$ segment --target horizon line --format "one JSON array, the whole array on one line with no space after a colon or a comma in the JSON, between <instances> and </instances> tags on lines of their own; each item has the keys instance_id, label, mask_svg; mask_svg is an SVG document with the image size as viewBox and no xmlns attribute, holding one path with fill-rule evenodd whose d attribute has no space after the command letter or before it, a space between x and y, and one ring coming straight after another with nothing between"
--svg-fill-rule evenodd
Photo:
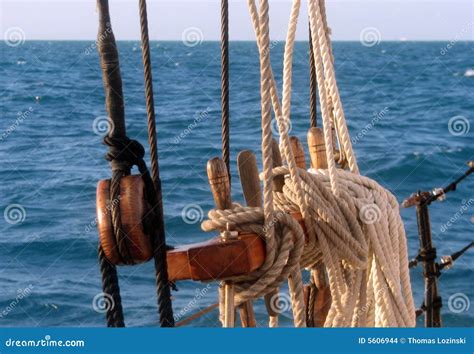
<instances>
[{"instance_id":1,"label":"horizon line","mask_svg":"<svg viewBox=\"0 0 474 354\"><path fill-rule=\"evenodd\" d=\"M459 40L449 39L451 40L443 39L392 39L388 40L380 40L379 43L408 42L442 42L446 43L455 42L457 43L462 42L474 42L474 39L467 39ZM98 39L29 39L25 39L23 43L30 42L62 42L67 41L74 42L96 42ZM150 42L182 42L182 40L178 39L150 39ZM336 40L331 40L331 42L360 42L360 39L334 39ZM116 39L116 42L141 42L141 39ZM256 42L255 38L252 40L244 39L233 39L228 42ZM199 43L213 43L220 42L219 38L214 40L204 40ZM308 40L295 40L295 42L300 43L308 43ZM279 39L275 39L271 41L285 42L285 39L277 40ZM3 43L7 42L6 40L2 40Z\"/></svg>"}]
</instances>

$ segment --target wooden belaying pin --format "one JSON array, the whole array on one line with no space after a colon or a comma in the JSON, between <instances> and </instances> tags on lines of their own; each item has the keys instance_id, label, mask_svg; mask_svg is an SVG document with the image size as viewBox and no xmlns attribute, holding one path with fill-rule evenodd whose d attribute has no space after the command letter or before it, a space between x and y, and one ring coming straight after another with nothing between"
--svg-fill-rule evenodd
<instances>
[{"instance_id":1,"label":"wooden belaying pin","mask_svg":"<svg viewBox=\"0 0 474 354\"><path fill-rule=\"evenodd\" d=\"M224 325L223 323L224 328L231 328L235 326L235 313L234 294L235 296L234 289L234 285L232 281L228 280L224 282ZM238 237L237 232L232 230L231 225L227 223L225 231L221 232L221 237L224 242L229 241Z\"/></svg>"},{"instance_id":2,"label":"wooden belaying pin","mask_svg":"<svg viewBox=\"0 0 474 354\"><path fill-rule=\"evenodd\" d=\"M208 161L207 165L207 169L208 179L210 185L214 200L217 209L231 209L232 205L230 185L228 173L227 168L223 160L217 157L216 157Z\"/></svg>"},{"instance_id":3,"label":"wooden belaying pin","mask_svg":"<svg viewBox=\"0 0 474 354\"><path fill-rule=\"evenodd\" d=\"M232 204L230 182L227 167L223 160L217 157L208 161L207 166L207 170L208 178L215 204L217 209L232 209ZM224 290L225 312L224 327L233 327L235 322L234 293L234 287L231 281L226 281L224 284ZM232 227L229 223L226 227L226 230L222 230L221 235L223 241L228 241L239 236L237 232L233 231Z\"/></svg>"},{"instance_id":4,"label":"wooden belaying pin","mask_svg":"<svg viewBox=\"0 0 474 354\"><path fill-rule=\"evenodd\" d=\"M278 142L274 139L272 139L272 152L273 168L282 166L283 164ZM274 176L273 181L273 190L278 192L282 192L284 184L285 184L284 177L283 175L277 175L279 176Z\"/></svg>"},{"instance_id":5,"label":"wooden belaying pin","mask_svg":"<svg viewBox=\"0 0 474 354\"><path fill-rule=\"evenodd\" d=\"M249 150L245 150L240 152L237 157L238 169L242 188L246 204L251 207L262 207L262 195L259 177L259 174L257 162L255 155ZM255 327L256 325L255 317L253 309L252 302L249 301L241 305L247 311L240 311L241 322L243 327Z\"/></svg>"},{"instance_id":6,"label":"wooden belaying pin","mask_svg":"<svg viewBox=\"0 0 474 354\"><path fill-rule=\"evenodd\" d=\"M307 136L311 165L312 169L327 169L328 167L327 159L325 142L324 137L324 133L322 129L317 127L311 127L308 131Z\"/></svg>"},{"instance_id":7,"label":"wooden belaying pin","mask_svg":"<svg viewBox=\"0 0 474 354\"><path fill-rule=\"evenodd\" d=\"M306 161L304 149L302 144L299 139L295 136L291 136L290 139L291 146L295 160L296 164L299 168L306 169Z\"/></svg>"},{"instance_id":8,"label":"wooden belaying pin","mask_svg":"<svg viewBox=\"0 0 474 354\"><path fill-rule=\"evenodd\" d=\"M262 195L259 177L259 174L256 157L252 152L248 150L244 150L239 153L237 157L238 169L242 188L245 200L247 205L251 207L262 207Z\"/></svg>"},{"instance_id":9,"label":"wooden belaying pin","mask_svg":"<svg viewBox=\"0 0 474 354\"><path fill-rule=\"evenodd\" d=\"M326 271L323 264L320 264L313 269L312 274L315 284L318 289L315 302L313 317L315 327L322 327L326 319L331 303L331 295L326 276ZM312 169L327 169L328 167L325 142L324 137L324 133L321 128L313 127L309 129L307 136L311 165Z\"/></svg>"}]
</instances>

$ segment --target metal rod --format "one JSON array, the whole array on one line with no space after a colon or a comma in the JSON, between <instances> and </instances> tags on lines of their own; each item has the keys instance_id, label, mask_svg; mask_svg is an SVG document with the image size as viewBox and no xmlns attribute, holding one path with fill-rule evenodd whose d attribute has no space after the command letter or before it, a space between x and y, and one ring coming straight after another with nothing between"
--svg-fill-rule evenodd
<instances>
[{"instance_id":1,"label":"metal rod","mask_svg":"<svg viewBox=\"0 0 474 354\"><path fill-rule=\"evenodd\" d=\"M436 254L436 249L433 248L428 203L422 202L416 206L417 217L420 247L420 252L422 255L424 276L425 280L425 298L424 302L426 307L425 318L425 327L441 327L440 304L437 304L440 300L438 293L437 275Z\"/></svg>"}]
</instances>

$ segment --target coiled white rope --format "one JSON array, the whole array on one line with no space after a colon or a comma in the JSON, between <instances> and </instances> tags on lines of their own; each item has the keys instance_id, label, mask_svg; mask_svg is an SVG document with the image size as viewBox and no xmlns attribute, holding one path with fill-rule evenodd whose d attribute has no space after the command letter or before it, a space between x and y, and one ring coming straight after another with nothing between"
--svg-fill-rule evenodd
<instances>
[{"instance_id":1,"label":"coiled white rope","mask_svg":"<svg viewBox=\"0 0 474 354\"><path fill-rule=\"evenodd\" d=\"M332 300L325 326L415 326L415 313L408 270L408 259L405 232L395 197L374 181L360 175L352 146L336 81L323 0L308 0L308 6L328 166L328 170L305 171L297 168L290 144L287 127L290 121L292 66L293 50L301 0L293 0L284 55L283 90L281 104L270 63L269 12L268 0L259 0L259 12L253 0L248 0L250 14L257 38L260 60L262 115L262 148L264 195L264 209L236 207L222 211L214 210L209 213L209 219L203 223L203 230L223 229L230 222L239 230L256 232L266 239L267 258L263 266L256 272L236 280L236 303L259 297L277 288L284 279L288 278L295 326L305 327L305 313L300 269L322 262L327 270ZM272 104L280 135L280 147L287 163L287 167L273 169L271 147L271 114ZM338 169L335 162L332 130L333 126L336 130L341 153L348 162L350 172ZM283 211L301 211L305 224L307 239L304 245L302 228ZM286 175L282 194L272 191L272 178L278 174Z\"/></svg>"}]
</instances>

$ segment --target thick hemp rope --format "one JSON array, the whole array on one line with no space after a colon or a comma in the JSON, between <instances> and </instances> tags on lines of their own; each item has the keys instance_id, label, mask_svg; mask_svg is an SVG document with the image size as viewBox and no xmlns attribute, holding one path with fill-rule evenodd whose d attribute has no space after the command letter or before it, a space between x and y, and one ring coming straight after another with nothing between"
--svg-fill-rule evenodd
<instances>
[{"instance_id":1,"label":"thick hemp rope","mask_svg":"<svg viewBox=\"0 0 474 354\"><path fill-rule=\"evenodd\" d=\"M232 279L236 285L236 304L259 297L277 288L288 277L295 326L304 327L306 323L302 291L301 268L311 268L322 261L327 271L332 300L325 326L415 326L415 314L409 277L406 239L397 201L391 193L369 178L360 176L355 156L353 152L335 77L329 34L325 16L324 0L308 0L312 45L327 157L328 169L307 171L297 168L290 145L287 127L290 121L292 64L292 55L301 0L293 0L284 54L283 87L281 104L270 63L268 1L261 0L258 13L254 0L248 0L250 14L255 31L260 55L262 114L262 141L264 196L264 208L246 208L236 205L231 210L210 210L208 219L202 225L204 230L222 230L228 222L237 230L255 232L263 237L266 243L267 257L261 268L248 276ZM280 147L288 166L272 169L271 164L271 131L269 127L271 116L271 102L280 134ZM350 172L336 168L332 128L336 130L336 135L341 152L349 164ZM300 211L303 217L307 235L306 245L301 226L287 215L287 211ZM272 178L277 175L285 175L285 183L282 193L272 191Z\"/></svg>"}]
</instances>

